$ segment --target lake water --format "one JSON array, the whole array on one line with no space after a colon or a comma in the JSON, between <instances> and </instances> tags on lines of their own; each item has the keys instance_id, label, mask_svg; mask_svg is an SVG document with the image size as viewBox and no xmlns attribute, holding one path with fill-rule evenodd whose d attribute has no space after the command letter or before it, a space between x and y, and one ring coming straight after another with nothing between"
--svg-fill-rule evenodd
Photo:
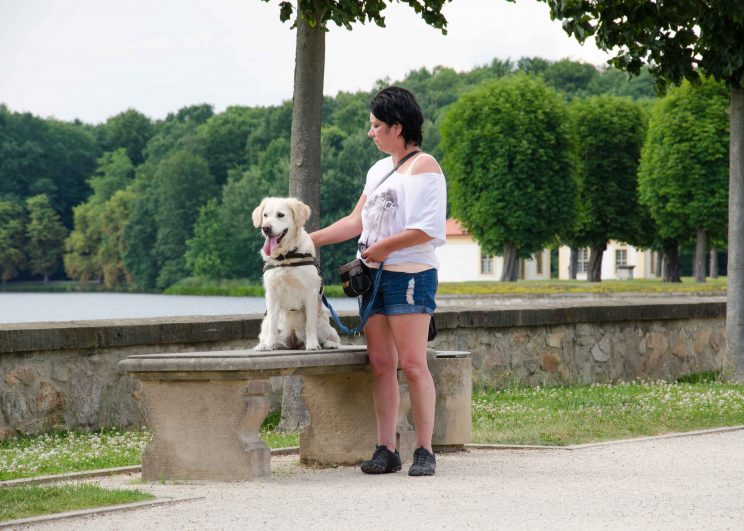
<instances>
[{"instance_id":1,"label":"lake water","mask_svg":"<svg viewBox=\"0 0 744 531\"><path fill-rule=\"evenodd\" d=\"M212 315L263 314L265 310L264 298L258 297L232 297L107 293L0 293L0 323L17 323L128 318ZM357 311L356 299L347 298L339 299L328 299L336 311Z\"/></svg>"}]
</instances>

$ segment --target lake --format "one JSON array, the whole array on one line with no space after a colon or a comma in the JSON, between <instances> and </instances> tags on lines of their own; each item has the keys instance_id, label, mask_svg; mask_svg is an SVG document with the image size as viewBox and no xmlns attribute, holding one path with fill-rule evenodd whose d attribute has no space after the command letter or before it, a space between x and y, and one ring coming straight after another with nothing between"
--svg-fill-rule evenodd
<instances>
[{"instance_id":1,"label":"lake","mask_svg":"<svg viewBox=\"0 0 744 531\"><path fill-rule=\"evenodd\" d=\"M131 318L209 315L263 314L266 308L263 297L239 297L193 296L115 293L0 293L0 323L14 323ZM335 299L328 299L336 311L357 311L357 300L350 298Z\"/></svg>"}]
</instances>

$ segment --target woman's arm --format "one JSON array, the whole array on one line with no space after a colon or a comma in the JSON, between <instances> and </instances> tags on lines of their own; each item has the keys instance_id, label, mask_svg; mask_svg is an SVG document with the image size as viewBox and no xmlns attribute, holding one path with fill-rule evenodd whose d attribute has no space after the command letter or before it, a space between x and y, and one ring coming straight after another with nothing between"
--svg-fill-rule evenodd
<instances>
[{"instance_id":1,"label":"woman's arm","mask_svg":"<svg viewBox=\"0 0 744 531\"><path fill-rule=\"evenodd\" d=\"M376 242L369 247L361 254L366 261L379 263L386 259L390 253L397 250L425 243L429 241L433 238L420 229L407 229L405 230Z\"/></svg>"},{"instance_id":2,"label":"woman's arm","mask_svg":"<svg viewBox=\"0 0 744 531\"><path fill-rule=\"evenodd\" d=\"M361 216L362 210L366 201L366 197L363 193L353 211L347 216L324 228L309 234L315 246L319 247L348 240L360 235L362 231L362 221Z\"/></svg>"}]
</instances>

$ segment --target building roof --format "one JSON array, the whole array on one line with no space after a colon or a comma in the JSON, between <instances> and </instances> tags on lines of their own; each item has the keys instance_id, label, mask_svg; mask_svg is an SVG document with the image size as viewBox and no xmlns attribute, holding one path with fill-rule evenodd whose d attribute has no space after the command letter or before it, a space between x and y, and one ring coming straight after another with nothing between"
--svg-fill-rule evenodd
<instances>
[{"instance_id":1,"label":"building roof","mask_svg":"<svg viewBox=\"0 0 744 531\"><path fill-rule=\"evenodd\" d=\"M459 221L454 218L450 218L446 220L446 236L463 236L470 234L460 225Z\"/></svg>"}]
</instances>

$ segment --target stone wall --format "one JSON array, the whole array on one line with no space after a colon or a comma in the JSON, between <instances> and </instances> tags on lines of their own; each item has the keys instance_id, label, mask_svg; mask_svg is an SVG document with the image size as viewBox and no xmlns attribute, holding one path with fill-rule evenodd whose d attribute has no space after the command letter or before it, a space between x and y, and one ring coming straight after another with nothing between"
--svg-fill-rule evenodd
<instances>
[{"instance_id":1,"label":"stone wall","mask_svg":"<svg viewBox=\"0 0 744 531\"><path fill-rule=\"evenodd\" d=\"M531 385L605 382L638 378L671 380L685 374L726 369L724 323L726 302L721 298L682 298L674 301L572 302L559 306L441 308L437 313L439 337L430 345L439 350L471 350L475 383L502 386L513 382ZM131 354L162 352L250 348L257 343L261 315L146 319L0 325L0 440L16 433L39 433L54 427L97 428L111 426L134 426L142 424L142 414L137 402L139 383L115 371L117 362ZM363 338L344 339L345 343L363 343ZM355 324L353 318L346 316L347 325Z\"/></svg>"}]
</instances>

